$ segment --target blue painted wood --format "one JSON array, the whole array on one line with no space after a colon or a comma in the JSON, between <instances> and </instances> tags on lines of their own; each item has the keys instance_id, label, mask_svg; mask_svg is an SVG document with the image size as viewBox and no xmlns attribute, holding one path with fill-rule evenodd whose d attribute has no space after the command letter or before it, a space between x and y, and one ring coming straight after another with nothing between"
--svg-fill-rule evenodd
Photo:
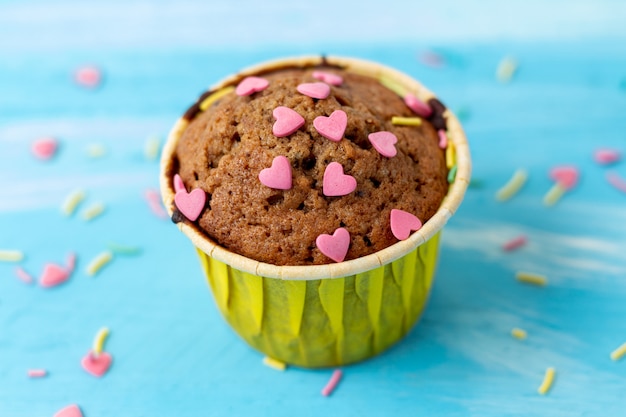
<instances>
[{"instance_id":1,"label":"blue painted wood","mask_svg":"<svg viewBox=\"0 0 626 417\"><path fill-rule=\"evenodd\" d=\"M21 249L28 255L19 265L38 276L45 261L63 262L70 250L79 253L78 269L67 284L51 290L25 285L14 276L15 264L0 263L0 416L50 415L68 403L79 403L87 416L352 415L545 416L623 415L626 362L611 362L608 353L625 341L626 196L609 187L603 177L610 168L626 179L624 162L609 168L594 165L591 153L600 146L626 151L626 44L602 41L602 34L623 38L626 30L615 31L605 13L608 29L591 40L549 38L549 43L519 36L515 41L480 39L419 42L401 32L397 44L317 41L304 45L285 43L278 47L265 38L258 48L248 48L240 39L227 47L185 46L186 34L159 48L126 27L129 46L95 39L103 48L90 49L85 41L70 43L66 28L43 15L23 16L24 27L16 23L16 11L25 10L20 1L0 5L0 16L13 16L3 28L0 64L0 249ZM403 342L379 357L344 369L344 380L330 399L319 395L332 371L292 369L281 373L261 365L261 355L246 347L220 318L190 244L170 222L153 217L142 197L145 188L157 186L158 165L142 156L145 139L153 134L164 136L174 121L205 87L241 67L277 56L323 52L370 58L398 68L422 80L453 109L470 111L465 125L472 148L476 177L484 187L470 190L461 209L446 228L434 292L421 322ZM107 325L112 331L105 348L114 356L113 369L100 380L85 374L79 364L99 327ZM558 164L573 164L582 168L581 184L552 208L542 206L542 195L551 187L548 170ZM60 216L59 207L67 193L82 186L89 194L82 208L100 200L108 206L106 214L91 222ZM141 246L143 252L135 257L118 257L94 278L85 273L86 264L110 243ZM90 92L73 85L71 75L76 66L92 62L104 69L105 81L100 89ZM496 203L494 192L521 166L529 171L531 178L520 194L508 203ZM40 135L57 135L62 144L58 157L46 164L31 158L29 144ZM495 81L495 66L505 54L519 59L519 72L509 85ZM514 272L523 269L547 274L550 281L546 288L525 287L514 280ZM548 365L558 369L554 389L544 398L535 392ZM39 43L27 32L38 20L62 43ZM502 253L500 244L522 233L529 236L529 245L514 253ZM418 60L420 53L428 49L441 54L446 65L432 69ZM85 148L94 143L105 145L107 153L102 159L89 159ZM27 368L48 368L49 377L32 381L25 376ZM527 329L530 338L521 342L508 335L512 326ZM112 9L117 3L94 5L113 22ZM159 14L151 24L166 28L165 17ZM140 7L134 2L134 18L141 22ZM30 2L35 10L45 9L44 3ZM618 3L600 2L598 11ZM566 24L563 31L577 32Z\"/></svg>"}]
</instances>

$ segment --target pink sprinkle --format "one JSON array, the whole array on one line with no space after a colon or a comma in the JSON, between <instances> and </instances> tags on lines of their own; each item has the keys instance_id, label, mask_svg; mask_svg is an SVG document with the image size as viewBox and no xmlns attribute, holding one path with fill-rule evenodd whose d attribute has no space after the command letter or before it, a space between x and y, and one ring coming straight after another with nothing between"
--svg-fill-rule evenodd
<instances>
[{"instance_id":1,"label":"pink sprinkle","mask_svg":"<svg viewBox=\"0 0 626 417\"><path fill-rule=\"evenodd\" d=\"M101 82L102 76L101 71L97 67L93 66L85 66L77 69L74 75L74 79L77 84L83 87L90 88L95 88L99 86Z\"/></svg>"},{"instance_id":2,"label":"pink sprinkle","mask_svg":"<svg viewBox=\"0 0 626 417\"><path fill-rule=\"evenodd\" d=\"M38 139L32 144L31 149L32 154L37 158L41 160L49 160L55 155L58 148L58 142L55 138L51 137L43 137Z\"/></svg>"},{"instance_id":3,"label":"pink sprinkle","mask_svg":"<svg viewBox=\"0 0 626 417\"><path fill-rule=\"evenodd\" d=\"M28 377L33 378L41 378L47 376L47 370L43 369L29 369L27 372Z\"/></svg>"},{"instance_id":4,"label":"pink sprinkle","mask_svg":"<svg viewBox=\"0 0 626 417\"><path fill-rule=\"evenodd\" d=\"M426 65L435 68L441 68L444 64L444 60L442 56L434 52L430 51L424 51L420 56L420 61Z\"/></svg>"},{"instance_id":5,"label":"pink sprinkle","mask_svg":"<svg viewBox=\"0 0 626 417\"><path fill-rule=\"evenodd\" d=\"M168 217L161 203L161 200L159 192L150 188L145 191L144 196L152 212L158 217L164 219Z\"/></svg>"},{"instance_id":6,"label":"pink sprinkle","mask_svg":"<svg viewBox=\"0 0 626 417\"><path fill-rule=\"evenodd\" d=\"M33 277L22 268L21 267L17 267L15 271L17 277L22 281L27 284L32 284L34 281Z\"/></svg>"},{"instance_id":7,"label":"pink sprinkle","mask_svg":"<svg viewBox=\"0 0 626 417\"><path fill-rule=\"evenodd\" d=\"M439 146L442 150L443 149L447 148L448 144L448 139L446 133L443 129L439 129L441 130L438 130L439 142Z\"/></svg>"},{"instance_id":8,"label":"pink sprinkle","mask_svg":"<svg viewBox=\"0 0 626 417\"><path fill-rule=\"evenodd\" d=\"M502 246L503 250L508 251L512 251L523 246L527 243L527 239L525 235L521 235L507 242Z\"/></svg>"},{"instance_id":9,"label":"pink sprinkle","mask_svg":"<svg viewBox=\"0 0 626 417\"><path fill-rule=\"evenodd\" d=\"M67 270L69 274L71 274L75 268L77 256L74 252L72 252L68 255L67 259L66 264L67 262Z\"/></svg>"},{"instance_id":10,"label":"pink sprinkle","mask_svg":"<svg viewBox=\"0 0 626 417\"><path fill-rule=\"evenodd\" d=\"M622 179L617 173L613 172L607 172L606 177L606 179L609 183L611 185L618 190L622 192L626 193L626 180Z\"/></svg>"},{"instance_id":11,"label":"pink sprinkle","mask_svg":"<svg viewBox=\"0 0 626 417\"><path fill-rule=\"evenodd\" d=\"M619 161L621 157L620 153L616 150L612 149L597 149L594 154L594 159L598 164L603 165L607 165L615 163Z\"/></svg>"},{"instance_id":12,"label":"pink sprinkle","mask_svg":"<svg viewBox=\"0 0 626 417\"><path fill-rule=\"evenodd\" d=\"M340 369L336 369L333 373L329 381L325 387L321 390L322 395L325 396L329 396L334 390L338 384L342 377L342 372Z\"/></svg>"}]
</instances>

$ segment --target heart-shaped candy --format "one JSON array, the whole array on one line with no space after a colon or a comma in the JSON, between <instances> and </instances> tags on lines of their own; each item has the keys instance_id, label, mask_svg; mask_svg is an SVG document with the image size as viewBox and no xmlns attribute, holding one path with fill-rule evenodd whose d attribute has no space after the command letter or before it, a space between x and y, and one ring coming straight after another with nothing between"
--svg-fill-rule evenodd
<instances>
[{"instance_id":1,"label":"heart-shaped candy","mask_svg":"<svg viewBox=\"0 0 626 417\"><path fill-rule=\"evenodd\" d=\"M98 67L92 66L85 66L77 69L74 75L74 79L77 84L83 87L90 88L95 88L99 86L101 82L102 78L102 73Z\"/></svg>"},{"instance_id":2,"label":"heart-shaped candy","mask_svg":"<svg viewBox=\"0 0 626 417\"><path fill-rule=\"evenodd\" d=\"M329 140L336 142L340 141L343 137L347 124L347 114L341 110L334 110L329 117L323 116L319 116L314 119L313 124L318 133Z\"/></svg>"},{"instance_id":3,"label":"heart-shaped candy","mask_svg":"<svg viewBox=\"0 0 626 417\"><path fill-rule=\"evenodd\" d=\"M410 235L411 231L418 231L422 226L422 222L414 215L405 211L397 209L392 209L390 215L390 224L393 235L400 240L406 240Z\"/></svg>"},{"instance_id":4,"label":"heart-shaped candy","mask_svg":"<svg viewBox=\"0 0 626 417\"><path fill-rule=\"evenodd\" d=\"M612 149L598 149L594 154L594 158L597 163L603 165L607 165L615 163L619 161L621 157L620 153L616 150Z\"/></svg>"},{"instance_id":5,"label":"heart-shaped candy","mask_svg":"<svg viewBox=\"0 0 626 417\"><path fill-rule=\"evenodd\" d=\"M356 179L350 175L344 174L343 166L340 163L332 162L326 167L323 178L323 194L326 196L343 196L355 191L357 184Z\"/></svg>"},{"instance_id":6,"label":"heart-shaped candy","mask_svg":"<svg viewBox=\"0 0 626 417\"><path fill-rule=\"evenodd\" d=\"M336 86L340 86L343 82L343 78L340 76L332 73L321 71L314 71L311 76L316 79L324 82L328 84Z\"/></svg>"},{"instance_id":7,"label":"heart-shaped candy","mask_svg":"<svg viewBox=\"0 0 626 417\"><path fill-rule=\"evenodd\" d=\"M39 284L43 287L47 288L56 286L66 281L69 277L70 273L67 269L51 263L49 263L44 266L44 269L40 279Z\"/></svg>"},{"instance_id":8,"label":"heart-shaped candy","mask_svg":"<svg viewBox=\"0 0 626 417\"><path fill-rule=\"evenodd\" d=\"M289 160L284 156L278 156L273 159L272 167L263 169L259 174L259 179L263 185L276 189L287 190L292 187L292 169Z\"/></svg>"},{"instance_id":9,"label":"heart-shaped candy","mask_svg":"<svg viewBox=\"0 0 626 417\"><path fill-rule=\"evenodd\" d=\"M337 228L333 234L334 235L322 234L316 238L316 244L319 250L326 256L336 262L341 262L345 259L350 243L350 233L344 228Z\"/></svg>"},{"instance_id":10,"label":"heart-shaped candy","mask_svg":"<svg viewBox=\"0 0 626 417\"><path fill-rule=\"evenodd\" d=\"M302 83L297 86L297 91L305 95L315 99L324 99L328 97L330 93L330 88L328 84L321 82L314 83Z\"/></svg>"},{"instance_id":11,"label":"heart-shaped candy","mask_svg":"<svg viewBox=\"0 0 626 417\"><path fill-rule=\"evenodd\" d=\"M83 415L80 409L77 405L73 404L68 406L67 406L55 413L53 417L83 417Z\"/></svg>"},{"instance_id":12,"label":"heart-shaped candy","mask_svg":"<svg viewBox=\"0 0 626 417\"><path fill-rule=\"evenodd\" d=\"M46 160L50 159L54 156L56 152L58 147L58 143L56 139L51 137L44 137L36 140L32 145L31 150L34 156L42 160Z\"/></svg>"},{"instance_id":13,"label":"heart-shaped candy","mask_svg":"<svg viewBox=\"0 0 626 417\"><path fill-rule=\"evenodd\" d=\"M182 179L178 174L175 174L174 178L173 179L173 184L175 192L177 192L181 190L186 190L186 188Z\"/></svg>"},{"instance_id":14,"label":"heart-shaped candy","mask_svg":"<svg viewBox=\"0 0 626 417\"><path fill-rule=\"evenodd\" d=\"M91 350L81 359L81 365L85 371L97 377L103 376L109 369L111 365L112 361L112 356L106 352L102 352L96 356Z\"/></svg>"},{"instance_id":15,"label":"heart-shaped candy","mask_svg":"<svg viewBox=\"0 0 626 417\"><path fill-rule=\"evenodd\" d=\"M265 89L269 86L269 81L263 78L254 76L249 76L242 80L235 89L235 93L239 96L247 96L257 92L263 91Z\"/></svg>"},{"instance_id":16,"label":"heart-shaped candy","mask_svg":"<svg viewBox=\"0 0 626 417\"><path fill-rule=\"evenodd\" d=\"M368 135L368 138L372 145L381 155L389 158L394 157L397 153L397 149L394 147L397 142L397 137L393 133L386 131L378 131L380 132L375 132Z\"/></svg>"},{"instance_id":17,"label":"heart-shaped candy","mask_svg":"<svg viewBox=\"0 0 626 417\"><path fill-rule=\"evenodd\" d=\"M287 107L280 106L273 109L273 116L276 120L273 126L273 134L278 137L285 137L295 132L305 124L305 119L295 111Z\"/></svg>"},{"instance_id":18,"label":"heart-shaped candy","mask_svg":"<svg viewBox=\"0 0 626 417\"><path fill-rule=\"evenodd\" d=\"M561 166L559 167L554 167L550 172L550 178L555 181L561 186L567 190L571 189L578 183L579 177L579 171L576 167L570 166Z\"/></svg>"},{"instance_id":19,"label":"heart-shaped candy","mask_svg":"<svg viewBox=\"0 0 626 417\"><path fill-rule=\"evenodd\" d=\"M407 93L404 98L405 104L417 115L421 117L426 118L430 117L432 113L430 106L423 102L414 95L410 93Z\"/></svg>"},{"instance_id":20,"label":"heart-shaped candy","mask_svg":"<svg viewBox=\"0 0 626 417\"><path fill-rule=\"evenodd\" d=\"M176 206L181 213L191 221L195 221L199 216L204 208L206 200L206 193L201 189L197 188L188 193L184 188L176 193L174 199Z\"/></svg>"}]
</instances>

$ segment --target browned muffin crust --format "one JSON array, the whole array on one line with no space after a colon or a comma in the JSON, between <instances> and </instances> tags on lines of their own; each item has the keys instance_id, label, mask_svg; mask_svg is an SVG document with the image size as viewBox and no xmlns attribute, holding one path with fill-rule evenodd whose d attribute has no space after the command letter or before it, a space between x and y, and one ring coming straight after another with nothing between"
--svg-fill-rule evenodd
<instances>
[{"instance_id":1,"label":"browned muffin crust","mask_svg":"<svg viewBox=\"0 0 626 417\"><path fill-rule=\"evenodd\" d=\"M345 227L350 233L351 241L346 260L358 258L383 249L397 242L390 229L390 211L395 208L413 213L424 222L434 215L448 189L445 153L438 145L438 135L430 122L424 121L420 127L393 126L391 116L414 116L399 96L372 78L333 68L326 71L341 75L345 82L340 86L331 86L330 97L318 100L298 93L296 88L300 83L317 81L312 76L313 69L289 69L262 75L269 80L269 88L243 98L231 93L193 119L178 142L175 157L179 167L178 172L188 189L201 188L208 194L206 208L196 222L197 226L221 246L252 259L277 265L302 265L332 263L316 248L315 241L319 234L332 234L338 227ZM339 162L357 181L357 190L343 197L325 197L321 191L325 168L331 162ZM292 165L293 187L289 190L276 190L262 184L258 177L260 171L271 166L274 156L285 155ZM345 110L349 121L341 142L333 142L321 136L312 125L317 116L327 116L337 109ZM287 137L278 138L272 134L273 108L284 105L298 112L307 121L302 128ZM383 130L393 132L398 138L396 157L383 157L370 145L368 134Z\"/></svg>"}]
</instances>

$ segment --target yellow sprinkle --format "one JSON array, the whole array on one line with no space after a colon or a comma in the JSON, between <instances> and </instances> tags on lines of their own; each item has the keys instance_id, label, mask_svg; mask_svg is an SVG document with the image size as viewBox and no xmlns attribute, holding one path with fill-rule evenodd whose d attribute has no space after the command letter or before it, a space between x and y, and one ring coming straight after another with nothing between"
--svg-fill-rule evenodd
<instances>
[{"instance_id":1,"label":"yellow sprinkle","mask_svg":"<svg viewBox=\"0 0 626 417\"><path fill-rule=\"evenodd\" d=\"M94 354L99 355L101 352L102 354L104 342L107 337L109 334L109 329L106 327L104 327L99 330L94 339L92 350Z\"/></svg>"},{"instance_id":2,"label":"yellow sprinkle","mask_svg":"<svg viewBox=\"0 0 626 417\"><path fill-rule=\"evenodd\" d=\"M89 221L99 216L104 212L105 208L104 204L102 203L96 203L86 209L82 212L82 217L85 221Z\"/></svg>"},{"instance_id":3,"label":"yellow sprinkle","mask_svg":"<svg viewBox=\"0 0 626 417\"><path fill-rule=\"evenodd\" d=\"M75 211L78 205L85 199L86 195L83 190L76 190L69 194L64 201L61 209L62 213L67 216L71 216Z\"/></svg>"},{"instance_id":4,"label":"yellow sprinkle","mask_svg":"<svg viewBox=\"0 0 626 417\"><path fill-rule=\"evenodd\" d=\"M626 343L624 343L616 349L612 352L611 352L610 356L612 360L616 361L622 358L626 353Z\"/></svg>"},{"instance_id":5,"label":"yellow sprinkle","mask_svg":"<svg viewBox=\"0 0 626 417\"><path fill-rule=\"evenodd\" d=\"M523 169L518 169L514 174L510 180L501 188L497 191L496 196L496 200L501 201L505 201L511 198L522 188L526 181L528 177L527 172Z\"/></svg>"},{"instance_id":6,"label":"yellow sprinkle","mask_svg":"<svg viewBox=\"0 0 626 417\"><path fill-rule=\"evenodd\" d=\"M547 277L543 275L525 272L520 271L516 273L516 279L521 282L541 286L545 286L547 283Z\"/></svg>"},{"instance_id":7,"label":"yellow sprinkle","mask_svg":"<svg viewBox=\"0 0 626 417\"><path fill-rule=\"evenodd\" d=\"M520 340L523 340L527 338L527 333L525 330L518 328L513 328L511 331L511 335L516 338Z\"/></svg>"},{"instance_id":8,"label":"yellow sprinkle","mask_svg":"<svg viewBox=\"0 0 626 417\"><path fill-rule=\"evenodd\" d=\"M0 250L0 261L7 262L17 262L21 261L24 257L24 256L23 252L16 250Z\"/></svg>"},{"instance_id":9,"label":"yellow sprinkle","mask_svg":"<svg viewBox=\"0 0 626 417\"><path fill-rule=\"evenodd\" d=\"M453 142L449 140L448 145L446 149L446 165L448 169L451 169L455 164L456 166L456 152L455 147Z\"/></svg>"},{"instance_id":10,"label":"yellow sprinkle","mask_svg":"<svg viewBox=\"0 0 626 417\"><path fill-rule=\"evenodd\" d=\"M207 110L210 106L218 100L236 89L233 85L222 89L214 93L202 101L199 106L200 110L203 111Z\"/></svg>"},{"instance_id":11,"label":"yellow sprinkle","mask_svg":"<svg viewBox=\"0 0 626 417\"><path fill-rule=\"evenodd\" d=\"M496 76L499 81L505 83L510 82L518 68L518 64L516 60L510 57L507 57L500 61L496 71Z\"/></svg>"},{"instance_id":12,"label":"yellow sprinkle","mask_svg":"<svg viewBox=\"0 0 626 417\"><path fill-rule=\"evenodd\" d=\"M284 371L286 369L286 365L285 363L275 359L266 356L263 360L263 364L265 365L273 368L280 371Z\"/></svg>"},{"instance_id":13,"label":"yellow sprinkle","mask_svg":"<svg viewBox=\"0 0 626 417\"><path fill-rule=\"evenodd\" d=\"M544 205L549 206L553 206L562 197L566 190L566 189L558 183L556 183L545 195L543 199Z\"/></svg>"},{"instance_id":14,"label":"yellow sprinkle","mask_svg":"<svg viewBox=\"0 0 626 417\"><path fill-rule=\"evenodd\" d=\"M547 368L547 369L542 383L538 389L538 393L542 395L544 395L551 389L555 376L555 369L552 367Z\"/></svg>"},{"instance_id":15,"label":"yellow sprinkle","mask_svg":"<svg viewBox=\"0 0 626 417\"><path fill-rule=\"evenodd\" d=\"M385 74L381 74L379 78L379 82L389 89L391 90L403 98L406 94L406 88L395 80L391 78Z\"/></svg>"},{"instance_id":16,"label":"yellow sprinkle","mask_svg":"<svg viewBox=\"0 0 626 417\"><path fill-rule=\"evenodd\" d=\"M154 136L148 138L145 143L144 148L144 154L147 160L156 160L159 154L161 143L161 138Z\"/></svg>"},{"instance_id":17,"label":"yellow sprinkle","mask_svg":"<svg viewBox=\"0 0 626 417\"><path fill-rule=\"evenodd\" d=\"M93 276L97 274L103 267L113 259L113 253L109 251L104 251L93 259L88 265L86 271L89 276Z\"/></svg>"},{"instance_id":18,"label":"yellow sprinkle","mask_svg":"<svg viewBox=\"0 0 626 417\"><path fill-rule=\"evenodd\" d=\"M418 117L405 117L393 116L391 121L393 125L412 126L421 126L422 122L422 119Z\"/></svg>"},{"instance_id":19,"label":"yellow sprinkle","mask_svg":"<svg viewBox=\"0 0 626 417\"><path fill-rule=\"evenodd\" d=\"M106 149L103 145L99 144L90 144L87 148L87 153L89 157L94 158L99 158L105 155L106 153Z\"/></svg>"}]
</instances>

